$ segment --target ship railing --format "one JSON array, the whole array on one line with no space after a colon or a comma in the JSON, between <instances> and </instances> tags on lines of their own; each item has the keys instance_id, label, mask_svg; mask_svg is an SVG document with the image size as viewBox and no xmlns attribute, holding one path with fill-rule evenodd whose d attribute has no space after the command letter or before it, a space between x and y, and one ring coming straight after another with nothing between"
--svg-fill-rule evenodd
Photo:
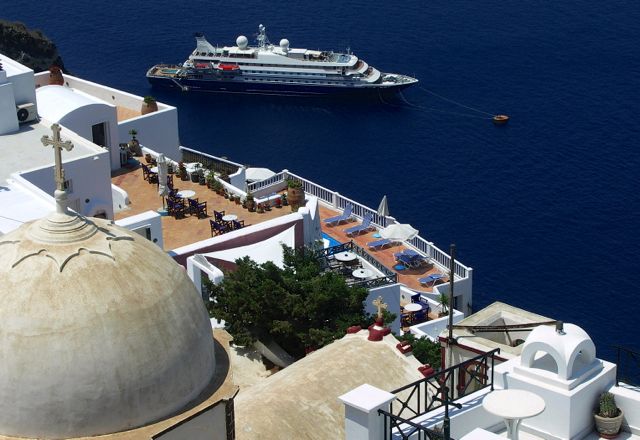
<instances>
[{"instance_id":1,"label":"ship railing","mask_svg":"<svg viewBox=\"0 0 640 440\"><path fill-rule=\"evenodd\" d=\"M252 192L260 191L260 193L275 192L285 189L287 179L293 179L301 182L306 193L316 197L334 208L344 211L347 205L351 205L353 215L362 219L366 214L370 214L372 218L372 224L380 229L397 222L393 217L381 215L375 210L339 194L339 193L317 184L287 170L283 171L265 180L249 184L248 188ZM417 235L407 243L442 267L449 268L450 264L450 256L432 243ZM464 279L469 277L469 268L455 260L454 271L456 276Z\"/></svg>"},{"instance_id":2,"label":"ship railing","mask_svg":"<svg viewBox=\"0 0 640 440\"><path fill-rule=\"evenodd\" d=\"M181 146L179 148L182 153L182 160L185 162L200 162L204 168L210 169L218 173L230 175L236 173L243 165L229 160L225 158L215 156L196 150L187 147Z\"/></svg>"}]
</instances>

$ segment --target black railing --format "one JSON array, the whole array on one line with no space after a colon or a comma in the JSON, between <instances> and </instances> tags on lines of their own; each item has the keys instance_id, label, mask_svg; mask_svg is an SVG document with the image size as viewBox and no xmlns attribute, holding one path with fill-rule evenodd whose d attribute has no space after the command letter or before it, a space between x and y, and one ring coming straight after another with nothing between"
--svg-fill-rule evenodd
<instances>
[{"instance_id":1,"label":"black railing","mask_svg":"<svg viewBox=\"0 0 640 440\"><path fill-rule=\"evenodd\" d=\"M616 345L617 355L616 384L617 386L621 382L629 385L636 386L640 386L640 352Z\"/></svg>"},{"instance_id":2,"label":"black railing","mask_svg":"<svg viewBox=\"0 0 640 440\"><path fill-rule=\"evenodd\" d=\"M239 168L238 166L220 159L215 158L208 155L185 149L182 149L182 161L187 162L197 162L201 163L203 167L221 174L231 175L237 172Z\"/></svg>"},{"instance_id":3,"label":"black railing","mask_svg":"<svg viewBox=\"0 0 640 440\"><path fill-rule=\"evenodd\" d=\"M397 416L383 410L378 410L379 414L384 415L384 440L392 440L392 433L394 430L402 435L403 439L408 439L410 434L412 440L440 440L444 439L443 433L438 431L433 430ZM402 433L407 431L407 437Z\"/></svg>"},{"instance_id":4,"label":"black railing","mask_svg":"<svg viewBox=\"0 0 640 440\"><path fill-rule=\"evenodd\" d=\"M342 252L349 251L354 253L366 261L379 271L385 275L373 279L359 280L351 282L350 285L367 288L369 289L386 285L397 283L397 274L389 269L370 255L362 248L350 240L349 242L326 248L323 248L316 251L317 258L325 260L325 266L328 267L328 258L333 255Z\"/></svg>"},{"instance_id":5,"label":"black railing","mask_svg":"<svg viewBox=\"0 0 640 440\"><path fill-rule=\"evenodd\" d=\"M501 351L497 348L489 352L482 354L417 381L392 391L396 396L395 400L391 402L389 412L378 410L385 418L386 438L390 439L393 431L401 435L402 439L407 440L420 431L416 423L406 423L417 417L421 416L439 408L445 407L445 439L448 435L448 409L450 405L460 408L460 404L454 403L462 397L487 387L493 390L494 378L494 356Z\"/></svg>"}]
</instances>

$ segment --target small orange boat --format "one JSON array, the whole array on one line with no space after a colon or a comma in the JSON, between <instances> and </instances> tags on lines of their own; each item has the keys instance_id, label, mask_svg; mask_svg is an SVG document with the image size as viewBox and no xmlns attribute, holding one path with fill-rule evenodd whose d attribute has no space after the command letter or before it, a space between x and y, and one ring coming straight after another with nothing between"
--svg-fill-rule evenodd
<instances>
[{"instance_id":1,"label":"small orange boat","mask_svg":"<svg viewBox=\"0 0 640 440\"><path fill-rule=\"evenodd\" d=\"M493 120L494 124L506 124L509 120L510 119L509 116L500 114L502 115L495 115L492 120Z\"/></svg>"}]
</instances>

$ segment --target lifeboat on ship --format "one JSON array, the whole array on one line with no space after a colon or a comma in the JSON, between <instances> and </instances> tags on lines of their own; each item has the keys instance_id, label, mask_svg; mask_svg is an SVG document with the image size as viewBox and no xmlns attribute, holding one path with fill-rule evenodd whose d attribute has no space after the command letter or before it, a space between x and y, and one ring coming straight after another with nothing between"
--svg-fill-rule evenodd
<instances>
[{"instance_id":1,"label":"lifeboat on ship","mask_svg":"<svg viewBox=\"0 0 640 440\"><path fill-rule=\"evenodd\" d=\"M218 63L217 69L224 71L234 71L239 70L239 66L235 64Z\"/></svg>"}]
</instances>

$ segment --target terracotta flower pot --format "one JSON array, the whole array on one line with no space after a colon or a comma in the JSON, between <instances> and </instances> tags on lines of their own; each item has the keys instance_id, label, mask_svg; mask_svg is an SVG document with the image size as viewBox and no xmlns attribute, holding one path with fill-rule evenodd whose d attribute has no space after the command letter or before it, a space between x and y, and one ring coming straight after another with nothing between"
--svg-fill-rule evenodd
<instances>
[{"instance_id":1,"label":"terracotta flower pot","mask_svg":"<svg viewBox=\"0 0 640 440\"><path fill-rule=\"evenodd\" d=\"M56 66L51 66L49 70L49 84L52 85L60 85L60 86L64 85L64 79L60 68Z\"/></svg>"},{"instance_id":2,"label":"terracotta flower pot","mask_svg":"<svg viewBox=\"0 0 640 440\"><path fill-rule=\"evenodd\" d=\"M141 108L141 114L144 115L157 111L158 109L157 103L154 101L150 101L152 102L143 102Z\"/></svg>"}]
</instances>

